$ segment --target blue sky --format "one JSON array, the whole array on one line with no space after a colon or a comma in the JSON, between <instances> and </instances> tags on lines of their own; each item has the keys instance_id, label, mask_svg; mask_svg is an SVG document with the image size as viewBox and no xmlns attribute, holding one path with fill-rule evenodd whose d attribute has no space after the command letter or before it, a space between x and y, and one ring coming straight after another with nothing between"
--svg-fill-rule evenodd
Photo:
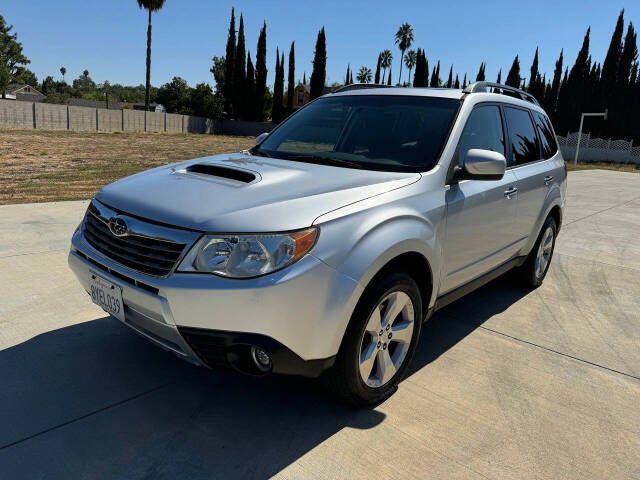
<instances>
[{"instance_id":1,"label":"blue sky","mask_svg":"<svg viewBox=\"0 0 640 480\"><path fill-rule=\"evenodd\" d=\"M399 25L406 21L414 26L415 38L414 47L425 47L430 65L441 59L441 77L446 77L451 63L461 79L465 72L474 79L481 61L487 61L487 78L494 81L499 69L508 70L515 55L519 53L524 76L528 72L536 46L540 47L540 70L550 75L561 48L565 49L565 63L574 61L587 26L592 25L591 52L596 61L603 61L619 10L625 7L625 22L640 23L640 1L564 0L530 2L459 0L455 2L408 0L402 2L322 0L315 8L306 7L307 2L250 0L238 2L191 0L167 0L164 9L153 16L152 84L157 85L167 82L175 75L185 78L191 86L201 82L214 83L209 71L212 55L224 55L231 5L244 14L247 46L254 58L257 37L264 19L267 23L267 39L269 83L273 81L276 45L288 53L292 39L296 41L296 77L301 78L304 70L309 78L317 31L324 25L327 37L327 82L341 81L348 63L356 69L365 64L374 70L378 52L388 47L394 54L394 83L397 79L400 53L394 45L393 36ZM139 9L135 0L82 1L78 0L38 1L34 0L0 1L0 13L17 31L25 53L32 61L30 67L41 81L47 74L59 78L59 66L66 66L68 82L86 69L97 83L108 79L111 83L138 84L145 82L146 14Z\"/></svg>"}]
</instances>

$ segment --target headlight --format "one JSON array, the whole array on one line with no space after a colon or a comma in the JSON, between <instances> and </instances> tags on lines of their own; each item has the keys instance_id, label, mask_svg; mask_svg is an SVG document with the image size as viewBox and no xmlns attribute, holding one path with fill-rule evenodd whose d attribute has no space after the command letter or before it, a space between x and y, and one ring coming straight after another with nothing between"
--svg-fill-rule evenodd
<instances>
[{"instance_id":1,"label":"headlight","mask_svg":"<svg viewBox=\"0 0 640 480\"><path fill-rule=\"evenodd\" d=\"M304 256L314 245L319 231L315 227L306 230L282 234L271 234L205 235L192 247L179 266L178 271L183 272L194 272L209 273L232 278L246 278L264 275L283 268L295 262Z\"/></svg>"}]
</instances>

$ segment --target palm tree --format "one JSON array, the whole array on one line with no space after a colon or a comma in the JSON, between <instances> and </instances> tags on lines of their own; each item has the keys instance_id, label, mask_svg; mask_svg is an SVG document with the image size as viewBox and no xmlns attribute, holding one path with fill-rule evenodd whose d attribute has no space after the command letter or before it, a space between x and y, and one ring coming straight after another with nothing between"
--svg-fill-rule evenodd
<instances>
[{"instance_id":1,"label":"palm tree","mask_svg":"<svg viewBox=\"0 0 640 480\"><path fill-rule=\"evenodd\" d=\"M412 69L415 65L417 60L417 52L413 50L409 50L404 60L405 65L409 70L409 80L411 77L411 73Z\"/></svg>"},{"instance_id":2,"label":"palm tree","mask_svg":"<svg viewBox=\"0 0 640 480\"><path fill-rule=\"evenodd\" d=\"M150 98L150 80L151 58L151 44L152 32L151 15L153 11L158 11L164 6L165 0L137 0L139 7L148 11L147 45L146 58L146 77L145 100L145 110L149 110Z\"/></svg>"},{"instance_id":3,"label":"palm tree","mask_svg":"<svg viewBox=\"0 0 640 480\"><path fill-rule=\"evenodd\" d=\"M370 83L372 78L372 73L371 69L365 66L362 66L359 71L356 78L357 79L359 83Z\"/></svg>"},{"instance_id":4,"label":"palm tree","mask_svg":"<svg viewBox=\"0 0 640 480\"><path fill-rule=\"evenodd\" d=\"M64 84L65 80L64 78L67 70L66 71L66 66L65 68L64 66L60 68L60 72L62 76L63 82Z\"/></svg>"},{"instance_id":5,"label":"palm tree","mask_svg":"<svg viewBox=\"0 0 640 480\"><path fill-rule=\"evenodd\" d=\"M380 53L381 58L381 67L383 68L382 83L384 83L384 81L386 74L386 70L391 67L393 56L391 51L387 49L386 49Z\"/></svg>"},{"instance_id":6,"label":"palm tree","mask_svg":"<svg viewBox=\"0 0 640 480\"><path fill-rule=\"evenodd\" d=\"M399 84L401 81L402 67L404 59L404 54L406 50L410 47L414 39L413 29L410 24L404 22L399 28L395 35L395 42L398 47L401 51L401 58L399 78Z\"/></svg>"}]
</instances>

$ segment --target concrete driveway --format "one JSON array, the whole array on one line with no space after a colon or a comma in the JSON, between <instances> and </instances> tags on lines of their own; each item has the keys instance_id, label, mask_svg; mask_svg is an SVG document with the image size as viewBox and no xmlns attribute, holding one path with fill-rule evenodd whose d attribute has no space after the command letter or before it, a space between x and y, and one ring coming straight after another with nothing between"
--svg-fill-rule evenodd
<instances>
[{"instance_id":1,"label":"concrete driveway","mask_svg":"<svg viewBox=\"0 0 640 480\"><path fill-rule=\"evenodd\" d=\"M565 479L640 478L640 174L587 170L569 174L569 206L549 274L543 286L533 292L515 287L508 278L501 278L437 314L425 328L411 373L391 399L374 409L357 411L337 404L312 382L293 378L254 379L196 368L153 346L92 305L66 266L67 244L87 202L0 206L0 479L61 478L193 479L208 478L435 478Z\"/></svg>"}]
</instances>

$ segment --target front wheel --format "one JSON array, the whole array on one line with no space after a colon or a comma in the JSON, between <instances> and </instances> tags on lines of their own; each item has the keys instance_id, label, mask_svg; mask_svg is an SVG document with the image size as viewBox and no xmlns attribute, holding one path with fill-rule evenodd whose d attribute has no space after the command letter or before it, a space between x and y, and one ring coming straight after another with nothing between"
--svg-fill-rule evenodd
<instances>
[{"instance_id":1,"label":"front wheel","mask_svg":"<svg viewBox=\"0 0 640 480\"><path fill-rule=\"evenodd\" d=\"M525 284L531 287L536 288L541 285L548 271L554 250L557 231L557 226L555 221L552 217L548 217L545 222L542 228L538 238L527 259L521 268L522 279Z\"/></svg>"},{"instance_id":2,"label":"front wheel","mask_svg":"<svg viewBox=\"0 0 640 480\"><path fill-rule=\"evenodd\" d=\"M383 278L368 288L356 308L346 332L343 342L333 367L326 375L331 390L345 401L360 406L375 404L385 399L393 393L405 373L415 350L421 329L422 307L418 286L408 274L394 273Z\"/></svg>"}]
</instances>

